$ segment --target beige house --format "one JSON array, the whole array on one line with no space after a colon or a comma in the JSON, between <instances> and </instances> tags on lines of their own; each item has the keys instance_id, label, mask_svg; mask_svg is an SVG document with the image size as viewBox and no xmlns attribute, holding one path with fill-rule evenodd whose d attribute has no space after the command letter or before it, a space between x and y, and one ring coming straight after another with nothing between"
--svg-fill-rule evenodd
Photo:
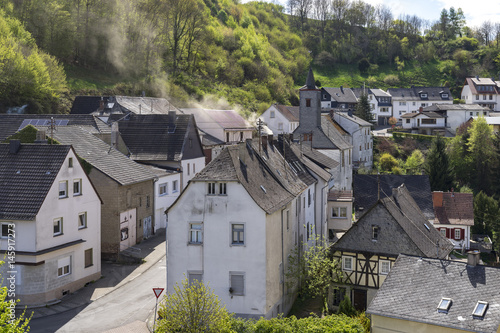
<instances>
[{"instance_id":1,"label":"beige house","mask_svg":"<svg viewBox=\"0 0 500 333\"><path fill-rule=\"evenodd\" d=\"M389 332L411 333L416 332L446 333L459 332L485 332L494 333L500 331L500 269L496 267L491 267L479 265L479 252L469 253L468 263L462 262L416 256L400 255L383 285L369 306L366 312L371 315L371 333Z\"/></svg>"},{"instance_id":2,"label":"beige house","mask_svg":"<svg viewBox=\"0 0 500 333\"><path fill-rule=\"evenodd\" d=\"M101 251L101 201L93 185L85 173L74 150L69 145L23 144L16 140L11 140L9 144L0 144L0 223L1 227L0 244L0 255L6 263L0 269L0 274L3 278L2 285L8 287L20 301L20 305L43 305L59 299L81 288L88 282L99 279L101 275L100 255ZM12 261L12 250L15 256Z\"/></svg>"}]
</instances>

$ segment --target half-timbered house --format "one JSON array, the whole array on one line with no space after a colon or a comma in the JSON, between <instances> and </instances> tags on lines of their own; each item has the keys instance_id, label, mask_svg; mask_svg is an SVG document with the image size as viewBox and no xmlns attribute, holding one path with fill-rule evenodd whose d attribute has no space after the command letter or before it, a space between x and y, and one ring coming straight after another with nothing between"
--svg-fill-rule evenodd
<instances>
[{"instance_id":1,"label":"half-timbered house","mask_svg":"<svg viewBox=\"0 0 500 333\"><path fill-rule=\"evenodd\" d=\"M356 309L364 311L384 281L399 254L404 254L442 259L447 258L453 247L451 243L436 230L423 214L404 184L392 190L392 196L382 198L363 215L340 239L333 247L333 258L341 264L344 283L335 285L331 300L333 307L338 306L343 297L350 297L352 303Z\"/></svg>"}]
</instances>

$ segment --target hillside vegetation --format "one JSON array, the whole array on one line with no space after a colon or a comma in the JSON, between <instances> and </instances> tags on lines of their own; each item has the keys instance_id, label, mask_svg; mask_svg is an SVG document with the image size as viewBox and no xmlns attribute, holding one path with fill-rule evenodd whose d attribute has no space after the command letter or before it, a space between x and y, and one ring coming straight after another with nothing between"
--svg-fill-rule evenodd
<instances>
[{"instance_id":1,"label":"hillside vegetation","mask_svg":"<svg viewBox=\"0 0 500 333\"><path fill-rule=\"evenodd\" d=\"M500 25L488 21L479 27L468 27L461 9L442 10L439 22L426 22L415 16L393 17L390 9L382 5L375 7L360 1L341 0L289 1L288 7L262 2L240 4L238 0L71 0L0 0L0 22L7 22L10 32L0 34L0 68L2 76L2 108L29 104L28 112L68 112L72 96L80 94L116 94L139 95L144 91L147 96L168 97L180 106L201 102L207 107L215 107L240 105L245 112L261 112L272 103L296 104L298 100L296 88L303 84L307 67L312 65L319 85L357 87L364 85L385 89L389 87L408 87L412 85L449 86L457 97L466 76L476 75L492 77L500 70L499 42L500 38ZM10 68L26 68L18 72L9 72ZM19 79L31 71L39 73Z\"/></svg>"}]
</instances>

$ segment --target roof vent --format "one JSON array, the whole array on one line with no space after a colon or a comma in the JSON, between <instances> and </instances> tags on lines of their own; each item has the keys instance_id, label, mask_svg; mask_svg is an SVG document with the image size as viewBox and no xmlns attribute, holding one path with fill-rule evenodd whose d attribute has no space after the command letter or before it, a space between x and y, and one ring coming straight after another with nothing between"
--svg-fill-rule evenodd
<instances>
[{"instance_id":1,"label":"roof vent","mask_svg":"<svg viewBox=\"0 0 500 333\"><path fill-rule=\"evenodd\" d=\"M426 224L424 223L425 228L429 231L430 231L430 227Z\"/></svg>"},{"instance_id":2,"label":"roof vent","mask_svg":"<svg viewBox=\"0 0 500 333\"><path fill-rule=\"evenodd\" d=\"M265 188L263 188L265 187L261 185L260 187L264 192L265 193L267 194L267 192Z\"/></svg>"}]
</instances>

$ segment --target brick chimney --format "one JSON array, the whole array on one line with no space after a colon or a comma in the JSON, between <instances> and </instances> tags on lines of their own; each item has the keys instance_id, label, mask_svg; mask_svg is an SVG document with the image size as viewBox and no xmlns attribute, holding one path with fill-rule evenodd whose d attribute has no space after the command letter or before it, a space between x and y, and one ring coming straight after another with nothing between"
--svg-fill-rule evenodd
<instances>
[{"instance_id":1,"label":"brick chimney","mask_svg":"<svg viewBox=\"0 0 500 333\"><path fill-rule=\"evenodd\" d=\"M421 107L423 106L419 107L419 113L422 113L423 111L423 107Z\"/></svg>"},{"instance_id":2,"label":"brick chimney","mask_svg":"<svg viewBox=\"0 0 500 333\"><path fill-rule=\"evenodd\" d=\"M263 150L267 150L268 141L268 137L264 135L265 136L261 136L262 148Z\"/></svg>"},{"instance_id":3,"label":"brick chimney","mask_svg":"<svg viewBox=\"0 0 500 333\"><path fill-rule=\"evenodd\" d=\"M432 192L433 202L433 206L436 207L442 207L443 205L443 192L441 191L434 191L436 192Z\"/></svg>"}]
</instances>

